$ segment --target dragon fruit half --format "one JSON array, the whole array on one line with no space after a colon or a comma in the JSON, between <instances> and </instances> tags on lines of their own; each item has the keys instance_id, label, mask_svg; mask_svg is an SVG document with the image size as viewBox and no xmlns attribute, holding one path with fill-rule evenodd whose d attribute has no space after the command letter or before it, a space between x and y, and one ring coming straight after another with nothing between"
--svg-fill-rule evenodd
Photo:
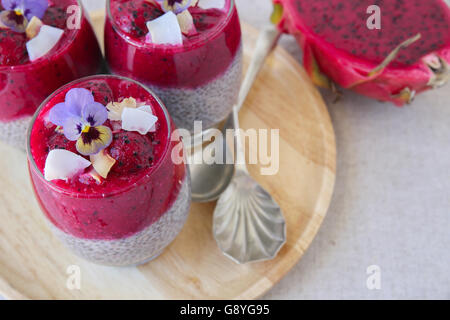
<instances>
[{"instance_id":1,"label":"dragon fruit half","mask_svg":"<svg viewBox=\"0 0 450 320\"><path fill-rule=\"evenodd\" d=\"M273 0L275 9L271 20L283 31L295 35L304 52L304 66L315 84L323 87L334 88L334 83L362 94L383 101L390 101L399 106L410 103L416 94L428 89L442 86L450 77L449 65L450 61L450 10L444 0ZM379 15L378 23L376 19L377 10Z\"/></svg>"}]
</instances>

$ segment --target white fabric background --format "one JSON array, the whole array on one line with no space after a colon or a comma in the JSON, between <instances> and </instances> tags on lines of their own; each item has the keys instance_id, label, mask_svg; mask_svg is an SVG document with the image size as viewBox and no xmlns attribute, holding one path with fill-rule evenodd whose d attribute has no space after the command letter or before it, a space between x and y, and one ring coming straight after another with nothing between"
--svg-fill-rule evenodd
<instances>
[{"instance_id":1,"label":"white fabric background","mask_svg":"<svg viewBox=\"0 0 450 320\"><path fill-rule=\"evenodd\" d=\"M379 103L349 92L336 104L331 104L332 96L324 92L337 136L338 164L336 188L329 212L315 240L300 262L294 267L290 273L263 298L270 299L416 299L420 298L450 299L450 92L450 84L438 90L420 95L412 105L401 109L388 104ZM270 0L236 0L242 20L256 27L263 26L268 20L271 10ZM366 284L366 268L371 265L378 265L381 269L381 290L368 290ZM285 35L280 43L300 61L302 54L291 37ZM101 8L105 2L100 0L84 0L89 8Z\"/></svg>"}]
</instances>

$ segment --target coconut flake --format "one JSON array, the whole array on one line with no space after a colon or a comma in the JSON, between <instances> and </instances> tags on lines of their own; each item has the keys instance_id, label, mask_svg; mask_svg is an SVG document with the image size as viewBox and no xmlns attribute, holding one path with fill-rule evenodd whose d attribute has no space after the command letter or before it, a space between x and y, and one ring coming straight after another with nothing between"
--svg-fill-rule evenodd
<instances>
[{"instance_id":1,"label":"coconut flake","mask_svg":"<svg viewBox=\"0 0 450 320\"><path fill-rule=\"evenodd\" d=\"M78 181L83 184L87 185L91 185L93 181L94 182L98 185L99 185L103 182L102 177L98 174L94 168L93 168L86 173L80 175Z\"/></svg>"},{"instance_id":2,"label":"coconut flake","mask_svg":"<svg viewBox=\"0 0 450 320\"><path fill-rule=\"evenodd\" d=\"M143 135L147 134L157 122L158 118L152 114L142 110L138 109L124 108L122 115L122 129L128 131L136 131Z\"/></svg>"},{"instance_id":3,"label":"coconut flake","mask_svg":"<svg viewBox=\"0 0 450 320\"><path fill-rule=\"evenodd\" d=\"M102 181L102 177L97 173L95 169L91 169L89 173L88 174L89 176L95 180L97 184L100 184Z\"/></svg>"},{"instance_id":4,"label":"coconut flake","mask_svg":"<svg viewBox=\"0 0 450 320\"><path fill-rule=\"evenodd\" d=\"M30 61L33 61L40 58L49 52L58 42L62 36L64 32L64 30L47 25L43 25L40 30L37 36L27 42L26 45Z\"/></svg>"},{"instance_id":5,"label":"coconut flake","mask_svg":"<svg viewBox=\"0 0 450 320\"><path fill-rule=\"evenodd\" d=\"M179 45L183 43L183 39L182 34L178 20L176 15L172 11L168 11L168 12L161 16L156 19L147 22L147 27L149 31L149 35L147 39L156 44L160 44Z\"/></svg>"},{"instance_id":6,"label":"coconut flake","mask_svg":"<svg viewBox=\"0 0 450 320\"><path fill-rule=\"evenodd\" d=\"M95 170L102 178L106 179L109 173L109 172L116 162L116 160L109 155L105 150L103 150L96 155L92 155L91 154L90 159Z\"/></svg>"},{"instance_id":7,"label":"coconut flake","mask_svg":"<svg viewBox=\"0 0 450 320\"><path fill-rule=\"evenodd\" d=\"M191 14L188 10L184 10L184 11L178 14L177 17L182 33L187 36L192 36L198 34L197 30L194 24L193 18Z\"/></svg>"},{"instance_id":8,"label":"coconut flake","mask_svg":"<svg viewBox=\"0 0 450 320\"><path fill-rule=\"evenodd\" d=\"M34 16L33 17L28 24L26 29L25 32L27 36L28 39L32 39L36 37L39 33L41 28L43 25L43 23L38 17Z\"/></svg>"},{"instance_id":9,"label":"coconut flake","mask_svg":"<svg viewBox=\"0 0 450 320\"><path fill-rule=\"evenodd\" d=\"M198 7L199 7L206 10L209 9L223 9L225 6L225 0L199 0L198 3Z\"/></svg>"},{"instance_id":10,"label":"coconut flake","mask_svg":"<svg viewBox=\"0 0 450 320\"><path fill-rule=\"evenodd\" d=\"M153 115L153 112L151 106L147 105L145 105L138 108L138 110L140 110L144 111Z\"/></svg>"},{"instance_id":11,"label":"coconut flake","mask_svg":"<svg viewBox=\"0 0 450 320\"><path fill-rule=\"evenodd\" d=\"M125 108L135 108L137 107L137 103L135 99L132 97L130 97L125 99L121 102L120 103L116 102L110 102L106 107L108 110L108 118L113 121L120 121L122 116L122 113Z\"/></svg>"},{"instance_id":12,"label":"coconut flake","mask_svg":"<svg viewBox=\"0 0 450 320\"><path fill-rule=\"evenodd\" d=\"M67 150L61 149L54 149L56 150L51 150L47 157L44 170L44 176L47 181L57 180L61 179L66 181L79 173L88 167L91 166L91 162L80 156L74 153Z\"/></svg>"},{"instance_id":13,"label":"coconut flake","mask_svg":"<svg viewBox=\"0 0 450 320\"><path fill-rule=\"evenodd\" d=\"M145 105L138 108L138 109L146 112L150 114L154 115L151 106L147 105ZM155 132L156 130L156 125L157 124L153 125L149 131L150 132Z\"/></svg>"}]
</instances>

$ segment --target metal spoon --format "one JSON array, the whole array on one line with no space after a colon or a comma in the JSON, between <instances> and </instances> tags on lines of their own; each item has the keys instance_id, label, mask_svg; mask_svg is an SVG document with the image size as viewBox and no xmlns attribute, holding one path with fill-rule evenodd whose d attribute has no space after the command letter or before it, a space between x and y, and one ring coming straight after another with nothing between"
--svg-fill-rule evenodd
<instances>
[{"instance_id":1,"label":"metal spoon","mask_svg":"<svg viewBox=\"0 0 450 320\"><path fill-rule=\"evenodd\" d=\"M234 174L234 165L232 159L229 161L231 154L228 144L224 142L223 145L224 164L217 163L209 160L214 156L210 154L204 154L202 148L197 152L201 154L202 162L196 165L192 160L196 158L196 151L190 155L191 160L190 169L191 179L192 201L197 202L211 202L217 200L219 197L230 183ZM206 131L203 135L208 134ZM195 141L194 143L194 149L195 147Z\"/></svg>"},{"instance_id":2,"label":"metal spoon","mask_svg":"<svg viewBox=\"0 0 450 320\"><path fill-rule=\"evenodd\" d=\"M234 165L230 164L206 164L209 162L205 161L199 164L190 164L190 170L192 185L192 200L195 202L208 202L217 200L229 185L234 175ZM240 110L252 86L255 79L264 63L266 58L278 41L280 33L275 27L270 27L262 31L257 41L256 47L249 67L245 78L242 84L238 100L238 111ZM224 131L230 127L233 123L233 115L230 115L223 130ZM228 145L224 142L224 154L229 155L230 153ZM194 141L194 147L201 142ZM209 131L206 131L203 136L207 135Z\"/></svg>"},{"instance_id":3,"label":"metal spoon","mask_svg":"<svg viewBox=\"0 0 450 320\"><path fill-rule=\"evenodd\" d=\"M245 163L245 154L242 145L238 113L258 72L252 72L244 82L239 99L239 104L233 108L233 124L235 131L235 143L236 147L235 162L235 174L231 183L220 197L214 212L213 223L213 233L219 248L228 257L239 264L273 259L286 241L286 224L281 209L268 192L254 180L250 176ZM277 31L273 29L264 31L262 37L272 35L272 39L276 38ZM255 53L257 60L261 66L265 58Z\"/></svg>"}]
</instances>

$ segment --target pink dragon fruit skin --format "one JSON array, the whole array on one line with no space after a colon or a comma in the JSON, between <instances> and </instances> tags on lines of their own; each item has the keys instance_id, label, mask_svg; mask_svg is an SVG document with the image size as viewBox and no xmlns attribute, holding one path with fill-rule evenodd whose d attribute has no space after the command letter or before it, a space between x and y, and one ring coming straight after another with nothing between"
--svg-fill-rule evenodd
<instances>
[{"instance_id":1,"label":"pink dragon fruit skin","mask_svg":"<svg viewBox=\"0 0 450 320\"><path fill-rule=\"evenodd\" d=\"M283 0L273 0L275 7L274 19L280 29L295 36L304 51L304 66L315 84L324 87L331 88L335 83L344 88L351 89L361 94L382 101L390 101L399 106L410 103L417 93L443 85L450 77L449 65L450 61L450 10L443 0ZM367 12L367 8L375 3L381 10L381 30L370 30L366 26L366 21L371 16ZM400 43L419 34L420 38L408 46L399 50L395 58L386 66L380 67L377 72L373 72Z\"/></svg>"}]
</instances>

